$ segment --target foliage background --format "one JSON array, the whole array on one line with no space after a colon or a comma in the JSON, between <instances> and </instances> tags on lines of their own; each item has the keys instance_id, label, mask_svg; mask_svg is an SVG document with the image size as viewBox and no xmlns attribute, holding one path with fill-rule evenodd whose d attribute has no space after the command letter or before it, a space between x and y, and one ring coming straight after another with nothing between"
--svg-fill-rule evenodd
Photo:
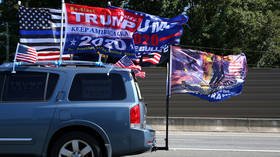
<instances>
[{"instance_id":1,"label":"foliage background","mask_svg":"<svg viewBox=\"0 0 280 157\"><path fill-rule=\"evenodd\" d=\"M280 67L280 0L214 0L216 1L203 0L125 0L130 3L124 7L131 9L148 13L164 17L173 17L183 12L184 7L188 7L187 14L189 17L188 25L184 29L184 34L181 39L181 43L183 47L197 49L211 52L216 54L225 55L243 52L247 55L249 65L261 67ZM5 26L3 23L8 22L9 26L10 43L10 47L9 51L11 60L15 50L15 46L18 41L18 27L17 12L18 6L16 0L4 0L0 7L0 33L3 33L0 36L0 62L3 62L5 58L5 51L6 41L3 35L5 32ZM56 1L22 0L22 5L29 7L40 7L61 8L61 1ZM107 0L66 0L67 3L73 3L92 6L107 7ZM112 0L112 5L119 6L122 4L122 0Z\"/></svg>"}]
</instances>

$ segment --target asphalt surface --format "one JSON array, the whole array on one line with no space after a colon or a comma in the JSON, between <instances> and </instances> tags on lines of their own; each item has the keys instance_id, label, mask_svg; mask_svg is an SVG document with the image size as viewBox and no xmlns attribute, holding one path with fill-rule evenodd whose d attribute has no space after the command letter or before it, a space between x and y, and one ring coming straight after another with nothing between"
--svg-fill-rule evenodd
<instances>
[{"instance_id":1,"label":"asphalt surface","mask_svg":"<svg viewBox=\"0 0 280 157\"><path fill-rule=\"evenodd\" d=\"M216 132L171 132L169 138L169 151L165 151L149 152L142 154L128 157L207 157L270 157L280 157L280 134L268 133L230 133L222 132L224 133ZM164 146L164 132L158 132L157 136L158 140L157 145L160 146Z\"/></svg>"}]
</instances>

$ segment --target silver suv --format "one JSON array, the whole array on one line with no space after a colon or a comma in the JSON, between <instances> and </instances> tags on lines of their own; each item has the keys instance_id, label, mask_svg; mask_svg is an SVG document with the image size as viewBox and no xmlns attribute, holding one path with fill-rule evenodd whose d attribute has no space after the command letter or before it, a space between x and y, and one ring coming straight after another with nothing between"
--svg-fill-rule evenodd
<instances>
[{"instance_id":1,"label":"silver suv","mask_svg":"<svg viewBox=\"0 0 280 157\"><path fill-rule=\"evenodd\" d=\"M60 66L52 67L44 66L51 63L24 64L16 67L16 73L12 73L12 64L5 64L0 67L0 154L29 155L48 157L105 157L129 155L141 153L149 150L153 147L155 138L155 132L146 125L146 107L141 97L138 85L131 70L117 68L113 66L96 64L92 62L70 62L62 62Z\"/></svg>"}]
</instances>

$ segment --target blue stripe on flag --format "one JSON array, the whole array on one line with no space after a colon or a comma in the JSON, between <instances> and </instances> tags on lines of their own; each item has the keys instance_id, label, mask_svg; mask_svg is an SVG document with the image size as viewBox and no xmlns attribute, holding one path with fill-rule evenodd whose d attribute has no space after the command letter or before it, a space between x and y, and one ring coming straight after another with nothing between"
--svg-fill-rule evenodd
<instances>
[{"instance_id":1,"label":"blue stripe on flag","mask_svg":"<svg viewBox=\"0 0 280 157\"><path fill-rule=\"evenodd\" d=\"M20 35L60 35L60 30L55 30L57 31L51 30L20 30L19 33L20 31Z\"/></svg>"}]
</instances>

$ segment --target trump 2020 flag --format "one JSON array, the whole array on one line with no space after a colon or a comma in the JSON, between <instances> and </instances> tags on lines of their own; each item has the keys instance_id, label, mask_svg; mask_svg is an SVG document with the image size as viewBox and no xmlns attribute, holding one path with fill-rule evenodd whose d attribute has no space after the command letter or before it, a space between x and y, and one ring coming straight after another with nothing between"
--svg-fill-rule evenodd
<instances>
[{"instance_id":1,"label":"trump 2020 flag","mask_svg":"<svg viewBox=\"0 0 280 157\"><path fill-rule=\"evenodd\" d=\"M157 53L168 52L169 48L168 47L173 44L177 46L180 42L180 38L183 33L183 25L187 23L188 19L188 16L181 14L177 16L170 18L165 18L133 10L125 10L133 14L143 17L143 19L140 25L137 29L137 30L133 35L134 42L135 46L135 49L139 58L143 55L149 54L152 53ZM109 7L111 8L118 9L117 7Z\"/></svg>"},{"instance_id":2,"label":"trump 2020 flag","mask_svg":"<svg viewBox=\"0 0 280 157\"><path fill-rule=\"evenodd\" d=\"M18 44L17 47L15 57L15 61L21 61L31 63L36 63L37 59L38 56L35 48L27 46L22 44Z\"/></svg>"},{"instance_id":3,"label":"trump 2020 flag","mask_svg":"<svg viewBox=\"0 0 280 157\"><path fill-rule=\"evenodd\" d=\"M183 32L183 24L186 24L188 20L188 16L182 14L172 18L164 18L153 15L148 14L139 12L135 12L135 14L143 16L144 18L140 26L134 34L133 36L135 44L135 48L138 56L141 56L145 54L156 53L161 53L164 51L168 50L168 46L173 44L177 46L180 42L180 37L182 36Z\"/></svg>"},{"instance_id":4,"label":"trump 2020 flag","mask_svg":"<svg viewBox=\"0 0 280 157\"><path fill-rule=\"evenodd\" d=\"M211 53L188 49L183 49L177 46L172 46L171 62L171 93L188 93L192 95L197 96L203 99L210 101L221 101L240 94L246 77L247 70L247 66L246 57L244 54L223 56L215 55Z\"/></svg>"},{"instance_id":5,"label":"trump 2020 flag","mask_svg":"<svg viewBox=\"0 0 280 157\"><path fill-rule=\"evenodd\" d=\"M99 52L108 55L123 56L125 55L131 58L135 58L135 49L133 39L133 34L137 29L142 21L143 17L129 12L125 10L120 8L116 9L106 8L92 7L80 5L72 4L66 4L66 32L65 30L66 36L64 48L64 54L71 54L84 53L88 52L95 53Z\"/></svg>"}]
</instances>

